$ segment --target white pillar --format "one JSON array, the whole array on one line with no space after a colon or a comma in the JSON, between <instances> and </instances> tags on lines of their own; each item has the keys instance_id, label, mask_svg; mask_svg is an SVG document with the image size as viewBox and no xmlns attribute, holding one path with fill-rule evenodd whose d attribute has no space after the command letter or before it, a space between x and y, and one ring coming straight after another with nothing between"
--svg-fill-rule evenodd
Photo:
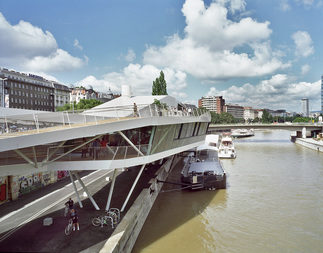
<instances>
[{"instance_id":1,"label":"white pillar","mask_svg":"<svg viewBox=\"0 0 323 253\"><path fill-rule=\"evenodd\" d=\"M302 138L306 138L306 127L303 127L302 132Z\"/></svg>"}]
</instances>

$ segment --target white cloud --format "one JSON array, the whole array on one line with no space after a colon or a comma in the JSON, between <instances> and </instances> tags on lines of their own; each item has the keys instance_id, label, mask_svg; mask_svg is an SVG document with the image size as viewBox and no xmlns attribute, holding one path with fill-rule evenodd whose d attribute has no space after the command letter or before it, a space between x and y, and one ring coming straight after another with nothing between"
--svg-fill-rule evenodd
<instances>
[{"instance_id":1,"label":"white cloud","mask_svg":"<svg viewBox=\"0 0 323 253\"><path fill-rule=\"evenodd\" d=\"M292 36L293 39L296 45L296 49L295 53L297 56L301 56L306 57L313 54L314 52L313 42L308 32L304 31L296 31Z\"/></svg>"},{"instance_id":2,"label":"white cloud","mask_svg":"<svg viewBox=\"0 0 323 253\"><path fill-rule=\"evenodd\" d=\"M15 25L10 24L0 12L0 65L17 69L24 69L29 71L38 72L44 71L51 72L62 71L80 68L84 63L82 59L72 56L67 52L61 49L59 49L56 41L53 35L48 31L43 32L40 28L34 26L28 22L22 21Z\"/></svg>"},{"instance_id":3,"label":"white cloud","mask_svg":"<svg viewBox=\"0 0 323 253\"><path fill-rule=\"evenodd\" d=\"M301 74L304 75L308 73L310 69L310 65L306 64L302 66L301 69Z\"/></svg>"},{"instance_id":4,"label":"white cloud","mask_svg":"<svg viewBox=\"0 0 323 253\"><path fill-rule=\"evenodd\" d=\"M56 51L51 54L44 57L45 56L38 56L34 57L31 59L29 59L28 63L27 70L31 71L34 70L46 72L56 71L66 71L80 68L84 63L84 61L79 58L75 57L72 56L65 51L61 49L57 49Z\"/></svg>"},{"instance_id":5,"label":"white cloud","mask_svg":"<svg viewBox=\"0 0 323 253\"><path fill-rule=\"evenodd\" d=\"M136 55L133 49L130 48L128 51L128 53L125 57L125 60L129 62L133 62L135 60L136 56Z\"/></svg>"},{"instance_id":6,"label":"white cloud","mask_svg":"<svg viewBox=\"0 0 323 253\"><path fill-rule=\"evenodd\" d=\"M271 49L270 42L266 41L272 32L269 28L269 22L260 23L248 17L236 22L229 20L227 16L227 9L223 6L229 1L225 1L212 2L209 7L205 7L203 0L187 0L183 6L182 11L186 19L185 35L182 39L177 33L168 38L165 46L158 47L152 46L148 46L144 54L144 63L154 65L162 68L166 66L183 71L205 81L212 81L242 77L258 76L272 73L277 70L290 66L290 63L284 64L280 59L282 54ZM235 52L235 48L243 46L251 49L251 54ZM242 10L244 10L245 1L237 1L237 6Z\"/></svg>"},{"instance_id":7,"label":"white cloud","mask_svg":"<svg viewBox=\"0 0 323 253\"><path fill-rule=\"evenodd\" d=\"M73 43L74 47L75 47L82 51L83 49L83 47L82 47L77 39L74 40L74 45Z\"/></svg>"},{"instance_id":8,"label":"white cloud","mask_svg":"<svg viewBox=\"0 0 323 253\"><path fill-rule=\"evenodd\" d=\"M233 14L237 11L244 11L245 9L246 4L245 0L217 0L218 3L223 5L224 6L228 5L229 7L229 9Z\"/></svg>"},{"instance_id":9,"label":"white cloud","mask_svg":"<svg viewBox=\"0 0 323 253\"><path fill-rule=\"evenodd\" d=\"M140 95L151 95L153 82L159 75L161 70L157 68L152 65L129 64L128 66L124 68L122 72L112 72L105 75L99 80L92 76L89 76L82 80L76 83L76 85L81 85L85 86L92 85L95 89L101 91L106 92L110 86L112 93L120 93L122 85L130 85L133 95L137 96ZM167 88L168 94L178 94L182 97L186 97L184 93L178 91L186 87L186 74L180 71L176 71L170 68L161 69L165 75L165 79L167 84Z\"/></svg>"},{"instance_id":10,"label":"white cloud","mask_svg":"<svg viewBox=\"0 0 323 253\"><path fill-rule=\"evenodd\" d=\"M289 4L288 0L281 0L280 2L280 6L283 11L287 11L291 9L290 5Z\"/></svg>"},{"instance_id":11,"label":"white cloud","mask_svg":"<svg viewBox=\"0 0 323 253\"><path fill-rule=\"evenodd\" d=\"M234 86L222 91L218 91L215 87L211 87L209 91L206 95L223 96L227 104L228 103L238 104L244 106L251 106L256 109L268 108L271 109L285 109L297 112L301 110L300 106L300 102L303 97L307 97L311 101L315 101L319 101L320 81L312 83L304 82L297 82L294 77L283 74L278 74L271 77L272 79L264 80L255 85L252 85L248 83L240 87ZM315 109L319 109L319 103L315 104L311 104L311 108Z\"/></svg>"}]
</instances>

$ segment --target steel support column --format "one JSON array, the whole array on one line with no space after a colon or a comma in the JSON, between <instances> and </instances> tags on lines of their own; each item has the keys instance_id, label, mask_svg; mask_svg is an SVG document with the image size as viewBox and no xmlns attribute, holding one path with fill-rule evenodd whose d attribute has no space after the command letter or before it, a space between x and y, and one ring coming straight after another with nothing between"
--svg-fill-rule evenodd
<instances>
[{"instance_id":1,"label":"steel support column","mask_svg":"<svg viewBox=\"0 0 323 253\"><path fill-rule=\"evenodd\" d=\"M144 156L144 154L130 141L127 136L120 131L117 132L132 146L141 156Z\"/></svg>"},{"instance_id":2,"label":"steel support column","mask_svg":"<svg viewBox=\"0 0 323 253\"><path fill-rule=\"evenodd\" d=\"M77 173L78 172L73 172L73 173L83 188L87 195L91 201L96 210L100 210L100 209L91 195L81 179Z\"/></svg>"},{"instance_id":3,"label":"steel support column","mask_svg":"<svg viewBox=\"0 0 323 253\"><path fill-rule=\"evenodd\" d=\"M133 183L132 187L129 192L127 197L120 211L123 212L129 200L130 196L131 196L134 189L144 169L146 164L143 164L136 178L134 183Z\"/></svg>"},{"instance_id":4,"label":"steel support column","mask_svg":"<svg viewBox=\"0 0 323 253\"><path fill-rule=\"evenodd\" d=\"M114 191L114 187L116 179L117 173L117 169L114 169L113 177L112 182L110 188L109 194L108 196L108 200L106 205L106 209L104 210L108 211L110 208L111 201L113 192Z\"/></svg>"},{"instance_id":5,"label":"steel support column","mask_svg":"<svg viewBox=\"0 0 323 253\"><path fill-rule=\"evenodd\" d=\"M83 208L83 205L80 198L75 184L71 171L69 171L70 178L73 185L74 190L78 200L80 208Z\"/></svg>"}]
</instances>

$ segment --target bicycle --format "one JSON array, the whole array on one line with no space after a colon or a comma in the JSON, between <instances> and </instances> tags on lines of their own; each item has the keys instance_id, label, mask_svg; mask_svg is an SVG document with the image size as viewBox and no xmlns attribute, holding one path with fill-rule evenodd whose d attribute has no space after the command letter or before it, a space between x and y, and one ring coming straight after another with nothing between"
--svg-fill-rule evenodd
<instances>
[{"instance_id":1,"label":"bicycle","mask_svg":"<svg viewBox=\"0 0 323 253\"><path fill-rule=\"evenodd\" d=\"M111 208L106 214L98 216L98 217L93 218L92 223L95 226L99 226L100 224L102 228L104 224L108 225L108 221L109 221L113 229L114 227L114 225L118 223L120 220L120 211L116 208Z\"/></svg>"},{"instance_id":2,"label":"bicycle","mask_svg":"<svg viewBox=\"0 0 323 253\"><path fill-rule=\"evenodd\" d=\"M68 205L66 203L64 213L64 217L66 217L69 211L70 210Z\"/></svg>"},{"instance_id":3,"label":"bicycle","mask_svg":"<svg viewBox=\"0 0 323 253\"><path fill-rule=\"evenodd\" d=\"M65 228L65 234L68 235L70 234L73 228L73 221L74 220L70 219L68 224Z\"/></svg>"}]
</instances>

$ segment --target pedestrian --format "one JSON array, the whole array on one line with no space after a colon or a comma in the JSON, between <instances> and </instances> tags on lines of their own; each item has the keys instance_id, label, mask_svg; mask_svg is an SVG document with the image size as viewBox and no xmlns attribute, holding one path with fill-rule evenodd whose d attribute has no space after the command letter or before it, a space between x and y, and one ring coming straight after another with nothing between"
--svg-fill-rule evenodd
<instances>
[{"instance_id":1,"label":"pedestrian","mask_svg":"<svg viewBox=\"0 0 323 253\"><path fill-rule=\"evenodd\" d=\"M73 208L74 202L70 197L69 200L64 204L67 205L68 205L70 210L70 212Z\"/></svg>"},{"instance_id":2,"label":"pedestrian","mask_svg":"<svg viewBox=\"0 0 323 253\"><path fill-rule=\"evenodd\" d=\"M72 208L70 216L73 221L73 231L75 231L75 225L77 226L77 230L80 230L78 220L78 216L77 212L73 209Z\"/></svg>"},{"instance_id":3,"label":"pedestrian","mask_svg":"<svg viewBox=\"0 0 323 253\"><path fill-rule=\"evenodd\" d=\"M86 143L86 139L84 138L83 137L83 141L82 141L84 146L82 148L82 159L83 157L86 158L86 155L88 151L88 145L84 143Z\"/></svg>"},{"instance_id":4,"label":"pedestrian","mask_svg":"<svg viewBox=\"0 0 323 253\"><path fill-rule=\"evenodd\" d=\"M139 115L138 116L138 111L136 103L134 103L133 110L134 117L138 117Z\"/></svg>"},{"instance_id":5,"label":"pedestrian","mask_svg":"<svg viewBox=\"0 0 323 253\"><path fill-rule=\"evenodd\" d=\"M92 143L93 151L93 158L98 158L100 147L100 143L98 139L97 139Z\"/></svg>"}]
</instances>

